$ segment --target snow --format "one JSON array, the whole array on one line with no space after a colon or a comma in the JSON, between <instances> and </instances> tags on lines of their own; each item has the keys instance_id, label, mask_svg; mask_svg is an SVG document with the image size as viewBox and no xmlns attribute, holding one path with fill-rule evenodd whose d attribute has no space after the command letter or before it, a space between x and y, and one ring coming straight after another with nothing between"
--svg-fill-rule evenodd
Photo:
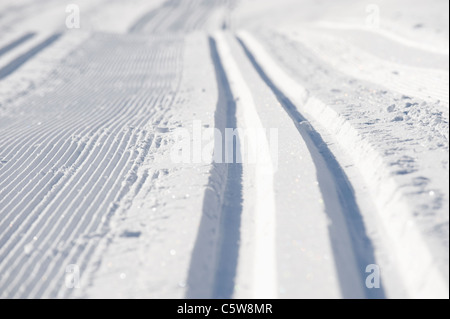
<instances>
[{"instance_id":1,"label":"snow","mask_svg":"<svg viewBox=\"0 0 450 319\"><path fill-rule=\"evenodd\" d=\"M276 265L275 232L276 225L275 196L273 186L273 179L275 170L272 160L264 161L260 159L271 159L270 147L267 139L265 138L257 145L259 141L255 135L250 134L248 138L248 147L257 149L255 167L243 167L244 171L249 170L254 170L254 184L256 187L254 197L254 237L252 241L254 244L253 290L252 297L258 299L265 299L276 298L277 294L276 281ZM231 95L239 97L236 107L242 114L242 119L243 123L238 122L237 127L258 130L263 130L264 128L258 115L252 94L239 70L223 35L219 34L215 36L217 44L219 55L231 86ZM243 197L248 198L246 191L245 186ZM244 145L243 140L240 145ZM240 153L244 153L243 149Z\"/></svg>"},{"instance_id":2,"label":"snow","mask_svg":"<svg viewBox=\"0 0 450 319\"><path fill-rule=\"evenodd\" d=\"M398 247L393 249L396 255L406 254L401 260L406 260L403 271L406 275L404 280L407 284L412 275L407 271L411 271L411 265L415 265L414 272L426 273L430 274L430 280L436 280L432 283L424 282L417 283L417 277L410 283L411 287L409 291L416 290L415 294L426 296L433 296L434 291L427 291L423 288L432 286L434 290L443 282L438 273L440 269L435 269L434 258L429 253L427 247L423 247L420 231L415 228L423 221L413 221L409 207L403 207L408 202L398 198L392 198L392 194L398 193L398 187L392 179L390 172L384 175L380 172L385 169L382 164L383 159L378 157L376 151L368 141L361 139L361 135L334 110L316 98L312 98L305 102L304 96L298 97L298 91L303 92L304 88L287 87L281 82L284 78L279 75L281 71L267 55L263 55L263 50L248 33L243 33L239 35L258 59L258 63L265 66L268 70L269 77L279 80L275 85L284 88L287 96L293 100L295 104L313 120L332 133L338 143L349 153L358 150L358 159L355 155L355 163L366 180L366 185L373 188L372 192L376 202L380 205L378 210L384 213L380 214L383 225L390 234L393 243L397 242ZM436 296L445 293L446 287L442 286L440 291ZM408 220L408 227L404 229L404 220ZM423 249L422 253L414 254L413 251L417 252ZM408 256L417 259L408 260ZM272 73L271 68L277 68ZM292 79L288 83L293 83Z\"/></svg>"},{"instance_id":3,"label":"snow","mask_svg":"<svg viewBox=\"0 0 450 319\"><path fill-rule=\"evenodd\" d=\"M81 29L66 28L66 4L55 0L0 2L0 298L448 298L449 273L449 130L448 0L375 0L370 4L353 0L331 1L299 0L133 0L79 1ZM213 128L224 138L226 129L238 129L238 150L243 156L243 163L220 163L206 146L229 147L212 136ZM181 131L193 149L186 163L174 162L173 153ZM381 269L381 288L369 289L366 284L369 269ZM246 134L252 131L265 132L259 135Z\"/></svg>"}]
</instances>

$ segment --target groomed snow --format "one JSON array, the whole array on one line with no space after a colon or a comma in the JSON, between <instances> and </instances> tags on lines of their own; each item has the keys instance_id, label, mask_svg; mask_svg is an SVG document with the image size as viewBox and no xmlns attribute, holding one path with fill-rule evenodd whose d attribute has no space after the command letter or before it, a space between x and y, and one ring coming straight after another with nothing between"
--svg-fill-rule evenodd
<instances>
[{"instance_id":1,"label":"groomed snow","mask_svg":"<svg viewBox=\"0 0 450 319\"><path fill-rule=\"evenodd\" d=\"M449 276L449 123L448 0L375 0L369 4L354 0L187 0L77 1L80 11L80 28L67 28L66 4L55 0L0 2L0 298L448 298ZM224 138L226 129L237 129L237 149L245 160L252 149L257 162L220 163L211 151L225 147L220 139L213 139L213 128ZM186 163L175 162L173 153L184 133L190 152ZM370 288L371 271L381 270L381 287ZM252 130L266 132L258 137L246 133Z\"/></svg>"}]
</instances>

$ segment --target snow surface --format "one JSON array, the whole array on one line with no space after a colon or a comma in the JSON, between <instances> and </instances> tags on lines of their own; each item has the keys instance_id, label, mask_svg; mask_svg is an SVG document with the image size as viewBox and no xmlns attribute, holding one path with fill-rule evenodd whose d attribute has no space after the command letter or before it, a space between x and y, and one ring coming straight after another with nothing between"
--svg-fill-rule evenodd
<instances>
[{"instance_id":1,"label":"snow surface","mask_svg":"<svg viewBox=\"0 0 450 319\"><path fill-rule=\"evenodd\" d=\"M54 0L0 0L0 298L448 298L449 275L449 32L448 1L394 0L357 1L305 0L79 0L81 29L66 28L66 3ZM197 122L203 134L215 127L224 135L226 128L240 128L238 150L243 154L254 148L259 162L217 163L212 152L204 152L202 161L197 161L199 145ZM181 129L188 132L192 150L190 163L175 163L171 155ZM377 265L381 272L381 288L367 288L368 265ZM262 140L243 133L246 129L266 129ZM277 129L276 149L268 129Z\"/></svg>"}]
</instances>

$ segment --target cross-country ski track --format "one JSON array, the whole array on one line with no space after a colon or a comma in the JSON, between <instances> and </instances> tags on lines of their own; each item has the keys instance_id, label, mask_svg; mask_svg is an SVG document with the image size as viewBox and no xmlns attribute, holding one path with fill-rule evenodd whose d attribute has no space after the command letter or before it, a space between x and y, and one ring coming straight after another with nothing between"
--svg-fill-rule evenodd
<instances>
[{"instance_id":1,"label":"cross-country ski track","mask_svg":"<svg viewBox=\"0 0 450 319\"><path fill-rule=\"evenodd\" d=\"M252 12L252 0L232 1L219 0L115 1L80 1L82 28L69 30L65 27L66 8L52 0L42 1L42 15L33 16L33 1L21 0L14 5L0 4L0 298L440 298L448 298L448 51L417 40L389 29L376 31L331 21L324 12L317 21L288 22L289 12L308 7L313 17L321 5L283 0L284 5L265 0L259 11ZM234 163L221 163L203 149L206 132L214 127L225 137L228 128L236 131ZM190 133L190 162L174 163L173 150L180 128ZM380 287L370 287L370 269L380 269ZM366 38L392 48L389 58ZM244 159L254 149L255 163ZM262 137L246 133L252 130L264 132ZM215 147L223 140L211 139Z\"/></svg>"}]
</instances>

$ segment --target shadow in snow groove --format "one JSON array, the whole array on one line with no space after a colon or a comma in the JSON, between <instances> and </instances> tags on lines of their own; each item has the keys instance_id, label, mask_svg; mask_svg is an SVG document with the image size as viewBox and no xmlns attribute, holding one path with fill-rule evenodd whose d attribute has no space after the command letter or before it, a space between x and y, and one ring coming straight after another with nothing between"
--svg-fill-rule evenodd
<instances>
[{"instance_id":1,"label":"shadow in snow groove","mask_svg":"<svg viewBox=\"0 0 450 319\"><path fill-rule=\"evenodd\" d=\"M232 298L234 291L236 273L239 252L242 205L242 164L236 162L239 150L236 146L238 141L234 140L234 154L233 163L214 163L212 171L204 198L202 218L191 259L188 280L187 298L218 298L223 299ZM224 138L224 128L236 128L236 104L218 53L215 40L211 38L209 40L212 59L214 63L219 93L219 97L215 117L215 127L221 131ZM224 148L221 155L225 155Z\"/></svg>"},{"instance_id":2,"label":"shadow in snow groove","mask_svg":"<svg viewBox=\"0 0 450 319\"><path fill-rule=\"evenodd\" d=\"M10 43L2 48L0 48L0 56L1 56L8 52L12 50L23 43L35 36L35 33L28 33L24 35Z\"/></svg>"},{"instance_id":3,"label":"shadow in snow groove","mask_svg":"<svg viewBox=\"0 0 450 319\"><path fill-rule=\"evenodd\" d=\"M294 105L271 80L258 63L253 55L242 40L237 38L247 56L261 77L270 88L293 121L297 129L307 145L317 170L317 177L327 213L330 219L329 232L341 290L344 298L363 298L380 299L385 298L384 288L368 289L365 283L367 274L365 272L367 265L376 264L373 245L367 235L361 213L357 204L353 188L346 174L321 136L310 124Z\"/></svg>"},{"instance_id":4,"label":"shadow in snow groove","mask_svg":"<svg viewBox=\"0 0 450 319\"><path fill-rule=\"evenodd\" d=\"M27 52L21 55L12 61L4 67L0 69L0 81L11 74L30 59L48 46L50 45L60 38L61 34L59 33L52 35L42 42L31 49Z\"/></svg>"}]
</instances>

